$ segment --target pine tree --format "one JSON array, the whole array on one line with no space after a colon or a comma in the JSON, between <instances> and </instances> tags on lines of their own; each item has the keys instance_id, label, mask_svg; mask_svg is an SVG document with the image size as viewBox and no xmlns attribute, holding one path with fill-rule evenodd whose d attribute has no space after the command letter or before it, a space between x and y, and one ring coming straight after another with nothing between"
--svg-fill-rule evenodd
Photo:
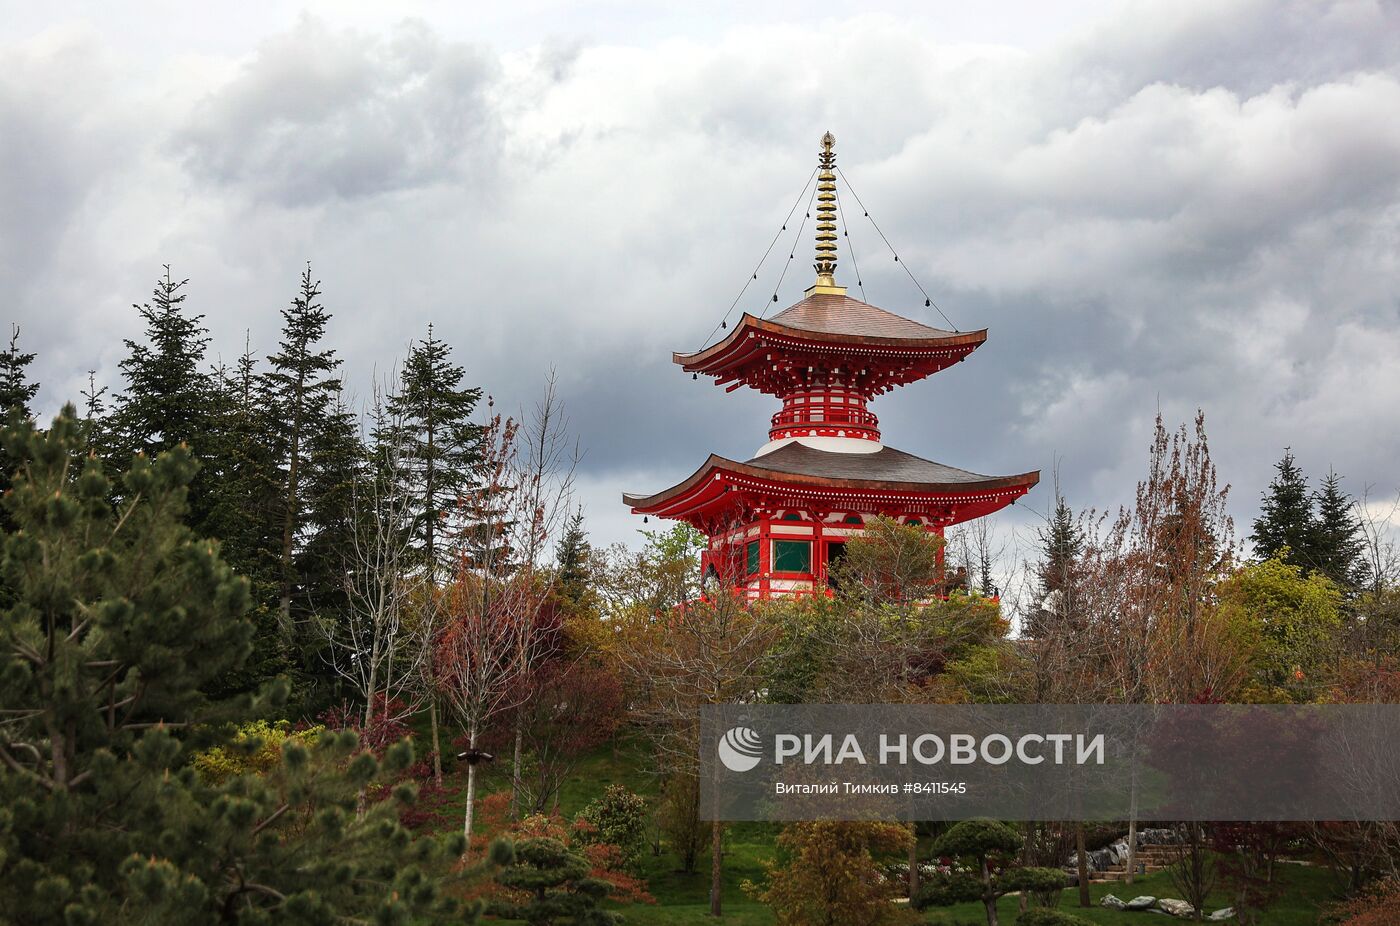
<instances>
[{"instance_id":1,"label":"pine tree","mask_svg":"<svg viewBox=\"0 0 1400 926\"><path fill-rule=\"evenodd\" d=\"M434 334L430 324L426 338L413 346L403 368L400 391L388 399L388 411L398 426L391 438L402 442L401 452L411 478L415 512L413 530L430 575L435 579L447 559L448 545L440 543L440 530L459 499L479 476L482 460L481 445L483 429L469 420L481 396L481 389L463 386L464 368L450 362L451 348Z\"/></svg>"},{"instance_id":2,"label":"pine tree","mask_svg":"<svg viewBox=\"0 0 1400 926\"><path fill-rule=\"evenodd\" d=\"M548 926L567 923L576 926L613 926L622 922L621 915L600 908L609 891L607 882L590 877L590 864L584 857L573 852L557 839L545 836L521 838L514 845L514 863L500 872L495 879L502 885L523 894L526 899L521 902L498 901L490 904L488 910L494 916L524 921L532 926Z\"/></svg>"},{"instance_id":3,"label":"pine tree","mask_svg":"<svg viewBox=\"0 0 1400 926\"><path fill-rule=\"evenodd\" d=\"M1316 569L1331 580L1342 590L1356 591L1366 582L1368 570L1362 551L1361 527L1355 513L1352 499L1341 487L1340 476L1330 470L1320 489L1315 495L1317 516L1314 529Z\"/></svg>"},{"instance_id":4,"label":"pine tree","mask_svg":"<svg viewBox=\"0 0 1400 926\"><path fill-rule=\"evenodd\" d=\"M588 597L590 576L588 565L591 548L587 538L582 511L578 509L570 519L558 543L556 554L556 564L558 572L557 593L567 610L577 614Z\"/></svg>"},{"instance_id":5,"label":"pine tree","mask_svg":"<svg viewBox=\"0 0 1400 926\"><path fill-rule=\"evenodd\" d=\"M125 380L125 391L118 397L110 426L111 463L121 467L132 454L154 455L187 444L202 465L210 460L212 448L212 426L208 413L211 397L211 376L202 368L210 338L201 315L188 313L183 290L189 280L174 281L166 264L164 275L157 280L150 303L134 306L146 324L145 341L125 340L128 355L119 365ZM207 533L211 493L216 482L213 470L203 465L189 489L189 520L199 533Z\"/></svg>"},{"instance_id":6,"label":"pine tree","mask_svg":"<svg viewBox=\"0 0 1400 926\"><path fill-rule=\"evenodd\" d=\"M464 909L441 889L457 880L462 838L416 839L398 823L400 804L413 800L412 787L392 782L413 760L408 742L389 748L382 762L360 748L354 733L321 733L310 748L296 740L284 745L275 769L213 784L191 766L193 751L217 743L226 720L278 705L280 691L259 699L210 699L207 683L236 667L249 649L248 585L221 561L218 543L197 539L185 524L185 496L197 465L184 447L134 460L115 494L98 460L86 452L83 428L70 405L46 433L20 421L0 434L0 443L22 464L4 506L20 529L0 539L0 567L16 598L0 611L0 701L7 715L0 727L0 922L49 926L136 922L194 926L210 923L475 923L480 906ZM392 787L395 799L360 805L362 794ZM493 862L509 863L509 850L495 848Z\"/></svg>"},{"instance_id":7,"label":"pine tree","mask_svg":"<svg viewBox=\"0 0 1400 926\"><path fill-rule=\"evenodd\" d=\"M279 351L268 358L271 368L265 377L267 398L272 412L272 436L280 474L278 527L280 534L278 612L284 634L292 635L292 601L297 589L296 552L305 526L307 459L326 426L331 405L340 388L335 373L341 363L332 350L319 347L330 317L319 301L319 281L313 281L309 263L302 275L300 293L282 313L284 321Z\"/></svg>"},{"instance_id":8,"label":"pine tree","mask_svg":"<svg viewBox=\"0 0 1400 926\"><path fill-rule=\"evenodd\" d=\"M1312 498L1307 482L1290 449L1286 448L1283 457L1276 466L1276 475L1262 496L1259 516L1254 523L1251 537L1256 557L1261 561L1277 556L1287 548L1286 562L1308 569L1315 567L1315 520Z\"/></svg>"}]
</instances>

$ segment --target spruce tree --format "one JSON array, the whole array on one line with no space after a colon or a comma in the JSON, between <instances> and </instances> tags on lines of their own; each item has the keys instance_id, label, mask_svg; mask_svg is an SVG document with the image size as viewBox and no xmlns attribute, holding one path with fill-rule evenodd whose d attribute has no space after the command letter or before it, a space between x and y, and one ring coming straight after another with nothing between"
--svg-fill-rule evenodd
<instances>
[{"instance_id":1,"label":"spruce tree","mask_svg":"<svg viewBox=\"0 0 1400 926\"><path fill-rule=\"evenodd\" d=\"M114 464L121 467L132 454L141 453L151 457L185 443L201 463L209 461L213 443L209 413L212 379L203 366L210 338L201 315L189 313L185 305L187 280L174 280L167 264L164 275L157 280L150 303L134 306L146 324L144 341L125 339L128 355L119 364L126 386L117 400L112 420L110 441ZM189 492L189 518L197 531L207 532L211 494L215 480L212 469L197 474Z\"/></svg>"},{"instance_id":2,"label":"spruce tree","mask_svg":"<svg viewBox=\"0 0 1400 926\"><path fill-rule=\"evenodd\" d=\"M1083 546L1083 535L1065 498L1057 492L1055 509L1047 524L1038 533L1042 554L1039 575L1042 593L1047 595L1062 588L1066 583L1073 565L1081 553Z\"/></svg>"},{"instance_id":3,"label":"spruce tree","mask_svg":"<svg viewBox=\"0 0 1400 926\"><path fill-rule=\"evenodd\" d=\"M556 567L558 571L557 593L568 612L578 613L587 599L590 578L588 564L591 548L587 538L582 511L578 509L569 520L557 546L556 555Z\"/></svg>"},{"instance_id":4,"label":"spruce tree","mask_svg":"<svg viewBox=\"0 0 1400 926\"><path fill-rule=\"evenodd\" d=\"M86 446L82 427L70 405L45 433L15 415L0 441L21 465L4 505L18 528L0 540L0 567L16 598L0 611L0 700L6 715L0 727L0 922L50 926L134 922L192 926L213 923L471 923L480 910L455 903L441 888L473 874L456 864L465 842L457 835L441 841L415 838L398 823L399 804L413 800L412 788L392 781L413 759L407 742L388 749L382 762L360 748L354 733L321 733L311 746L289 740L273 770L212 783L195 771L190 754L214 743L233 748L222 725L256 706L251 698L213 699L206 692L210 680L235 668L249 650L248 585L221 560L217 543L196 538L185 524L185 497L197 465L186 447L133 461L117 493ZM363 804L365 793L393 788L394 799ZM275 708L281 693L271 689L260 705ZM509 862L509 853L498 848L492 854L497 864Z\"/></svg>"},{"instance_id":5,"label":"spruce tree","mask_svg":"<svg viewBox=\"0 0 1400 926\"><path fill-rule=\"evenodd\" d=\"M358 421L346 405L338 382L329 403L305 437L304 478L301 485L303 519L301 526L302 541L293 557L300 598L316 621L325 622L345 620L347 609L345 575L354 532L353 518L357 516L353 496L355 482L370 461L359 432ZM302 641L304 645L318 647L325 641L318 637Z\"/></svg>"},{"instance_id":6,"label":"spruce tree","mask_svg":"<svg viewBox=\"0 0 1400 926\"><path fill-rule=\"evenodd\" d=\"M335 373L341 363L332 350L320 347L330 316L320 302L319 281L313 281L309 263L301 278L300 292L282 312L283 326L279 351L268 358L271 369L265 374L266 393L272 415L271 434L279 468L279 502L278 611L284 634L292 635L292 602L297 589L296 555L305 523L307 459L326 426L331 406L341 387Z\"/></svg>"},{"instance_id":7,"label":"spruce tree","mask_svg":"<svg viewBox=\"0 0 1400 926\"><path fill-rule=\"evenodd\" d=\"M1276 475L1262 496L1259 516L1254 522L1251 538L1257 558L1262 561L1277 556L1286 549L1285 561L1306 569L1314 568L1316 535L1312 497L1307 482L1290 449L1286 448L1283 458L1276 465Z\"/></svg>"},{"instance_id":8,"label":"spruce tree","mask_svg":"<svg viewBox=\"0 0 1400 926\"><path fill-rule=\"evenodd\" d=\"M24 418L32 417L31 403L37 392L40 384L28 381L27 368L35 358L35 353L21 351L18 345L20 330L19 325L12 325L12 335L7 349L0 353L0 413L6 413L13 408L19 408Z\"/></svg>"},{"instance_id":9,"label":"spruce tree","mask_svg":"<svg viewBox=\"0 0 1400 926\"><path fill-rule=\"evenodd\" d=\"M39 388L39 384L30 382L27 377L27 368L34 359L36 354L20 351L18 344L20 329L18 325L12 325L12 335L7 349L0 353L0 415L7 415L14 409L23 420L32 417L31 403ZM16 462L0 446L0 495L9 490L11 483L11 478ZM0 513L0 525L8 529L10 525L8 520Z\"/></svg>"},{"instance_id":10,"label":"spruce tree","mask_svg":"<svg viewBox=\"0 0 1400 926\"><path fill-rule=\"evenodd\" d=\"M1362 553L1361 527L1354 510L1353 500L1341 487L1340 476L1330 470L1320 489L1315 495L1317 517L1314 531L1315 541L1315 568L1344 590L1355 591L1365 583L1369 571Z\"/></svg>"},{"instance_id":11,"label":"spruce tree","mask_svg":"<svg viewBox=\"0 0 1400 926\"><path fill-rule=\"evenodd\" d=\"M434 335L431 324L426 337L413 346L403 368L399 393L389 397L388 410L397 427L390 438L402 442L400 451L412 483L411 492L414 508L413 530L429 575L435 579L448 560L449 545L441 542L440 532L461 495L477 480L482 460L481 445L483 428L470 420L482 393L479 388L464 386L465 369L451 362L451 347Z\"/></svg>"},{"instance_id":12,"label":"spruce tree","mask_svg":"<svg viewBox=\"0 0 1400 926\"><path fill-rule=\"evenodd\" d=\"M221 367L215 371L211 415L215 421L215 451L211 463L218 477L209 521L211 533L220 539L222 558L251 583L253 606L249 616L255 626L252 654L240 669L218 679L216 691L251 691L271 678L291 672L294 666L278 624L279 558L281 534L280 478L275 448L267 436L274 431L273 420L247 334L244 349L233 369Z\"/></svg>"}]
</instances>

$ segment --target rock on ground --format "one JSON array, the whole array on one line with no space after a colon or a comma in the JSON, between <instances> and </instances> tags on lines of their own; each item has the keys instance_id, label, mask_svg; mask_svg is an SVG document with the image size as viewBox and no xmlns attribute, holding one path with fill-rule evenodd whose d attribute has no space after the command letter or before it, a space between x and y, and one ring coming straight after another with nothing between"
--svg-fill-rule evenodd
<instances>
[{"instance_id":1,"label":"rock on ground","mask_svg":"<svg viewBox=\"0 0 1400 926\"><path fill-rule=\"evenodd\" d=\"M1193 906L1189 903L1183 900L1167 898L1162 898L1157 901L1157 908L1171 915L1184 918L1193 916L1195 911Z\"/></svg>"}]
</instances>

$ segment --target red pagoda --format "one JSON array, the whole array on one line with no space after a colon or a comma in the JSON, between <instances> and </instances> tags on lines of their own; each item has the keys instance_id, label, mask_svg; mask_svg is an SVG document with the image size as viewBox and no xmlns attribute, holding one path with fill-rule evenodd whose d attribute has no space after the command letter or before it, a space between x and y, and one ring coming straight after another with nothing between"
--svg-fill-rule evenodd
<instances>
[{"instance_id":1,"label":"red pagoda","mask_svg":"<svg viewBox=\"0 0 1400 926\"><path fill-rule=\"evenodd\" d=\"M984 476L921 458L883 443L877 417L867 408L873 397L959 363L986 340L986 331L956 332L926 326L848 296L834 280L837 263L837 208L834 138L829 132L822 139L816 194L816 280L800 301L769 320L746 313L723 340L693 354L672 354L685 371L710 376L730 392L745 385L781 399L783 408L772 416L768 442L743 463L712 454L691 476L668 489L646 496L623 494L634 513L686 521L710 537L702 565L706 579L732 581L754 598L810 593L827 588L829 566L843 555L845 541L861 532L866 519L881 515L943 535L944 528L992 513L1026 494L1039 480L1039 471L1010 476Z\"/></svg>"}]
</instances>

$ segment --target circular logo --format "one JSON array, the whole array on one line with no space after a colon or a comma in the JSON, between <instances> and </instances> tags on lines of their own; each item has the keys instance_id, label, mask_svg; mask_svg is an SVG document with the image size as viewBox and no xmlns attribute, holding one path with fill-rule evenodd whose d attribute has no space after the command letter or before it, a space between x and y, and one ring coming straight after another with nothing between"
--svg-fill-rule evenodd
<instances>
[{"instance_id":1,"label":"circular logo","mask_svg":"<svg viewBox=\"0 0 1400 926\"><path fill-rule=\"evenodd\" d=\"M720 738L718 745L718 755L723 765L732 772L746 772L757 766L761 760L761 738L757 732L747 727L736 727L731 729Z\"/></svg>"}]
</instances>

